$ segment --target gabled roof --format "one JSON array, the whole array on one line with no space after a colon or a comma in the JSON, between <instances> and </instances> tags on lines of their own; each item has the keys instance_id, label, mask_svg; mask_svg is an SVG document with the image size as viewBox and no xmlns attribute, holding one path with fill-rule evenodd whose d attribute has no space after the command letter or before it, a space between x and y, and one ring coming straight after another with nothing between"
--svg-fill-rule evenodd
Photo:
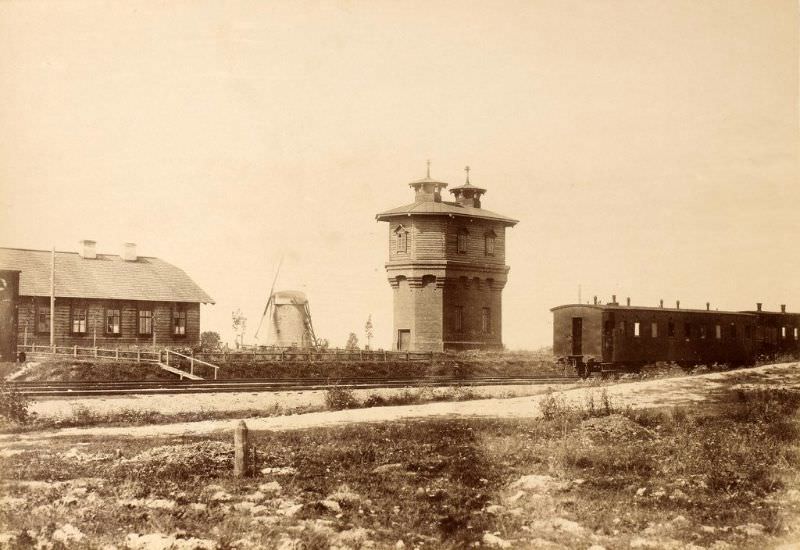
<instances>
[{"instance_id":1,"label":"gabled roof","mask_svg":"<svg viewBox=\"0 0 800 550\"><path fill-rule=\"evenodd\" d=\"M475 218L487 219L501 222L512 227L519 221L485 209L463 206L456 203L444 201L420 201L382 212L376 215L376 219L380 221L384 221L394 217L406 215L450 215Z\"/></svg>"},{"instance_id":2,"label":"gabled roof","mask_svg":"<svg viewBox=\"0 0 800 550\"><path fill-rule=\"evenodd\" d=\"M141 256L135 261L126 261L117 255L97 254L96 259L84 259L77 253L56 251L55 256L56 285L55 291L56 297L77 298L207 303L213 304L214 300L207 294L182 270L158 258ZM20 296L50 296L52 251L0 248L0 268L20 270Z\"/></svg>"}]
</instances>

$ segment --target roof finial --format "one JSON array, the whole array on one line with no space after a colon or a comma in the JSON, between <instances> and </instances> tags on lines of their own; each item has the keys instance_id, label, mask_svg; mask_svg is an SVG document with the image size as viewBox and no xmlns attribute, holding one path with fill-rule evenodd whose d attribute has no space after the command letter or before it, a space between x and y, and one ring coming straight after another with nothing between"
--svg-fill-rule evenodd
<instances>
[{"instance_id":1,"label":"roof finial","mask_svg":"<svg viewBox=\"0 0 800 550\"><path fill-rule=\"evenodd\" d=\"M427 161L427 178L430 179L430 168L431 162L429 158Z\"/></svg>"},{"instance_id":2,"label":"roof finial","mask_svg":"<svg viewBox=\"0 0 800 550\"><path fill-rule=\"evenodd\" d=\"M469 178L470 167L468 166L465 167L466 177L466 184L468 184L470 183Z\"/></svg>"}]
</instances>

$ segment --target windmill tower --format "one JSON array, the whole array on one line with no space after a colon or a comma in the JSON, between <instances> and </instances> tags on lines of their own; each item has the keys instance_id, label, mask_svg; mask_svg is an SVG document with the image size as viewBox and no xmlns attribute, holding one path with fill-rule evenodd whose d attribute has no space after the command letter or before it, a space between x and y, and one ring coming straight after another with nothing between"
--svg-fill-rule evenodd
<instances>
[{"instance_id":1,"label":"windmill tower","mask_svg":"<svg viewBox=\"0 0 800 550\"><path fill-rule=\"evenodd\" d=\"M260 331L265 320L267 320L266 334L263 341L265 346L276 347L312 348L317 346L308 300L304 292L293 290L274 291L275 284L280 268L279 264L265 309L255 335L257 339Z\"/></svg>"}]
</instances>

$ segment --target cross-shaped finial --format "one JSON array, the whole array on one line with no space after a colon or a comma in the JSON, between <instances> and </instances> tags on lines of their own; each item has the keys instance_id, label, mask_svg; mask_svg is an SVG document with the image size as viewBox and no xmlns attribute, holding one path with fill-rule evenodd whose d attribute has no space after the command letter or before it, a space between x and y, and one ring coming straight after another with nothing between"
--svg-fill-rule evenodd
<instances>
[{"instance_id":1,"label":"cross-shaped finial","mask_svg":"<svg viewBox=\"0 0 800 550\"><path fill-rule=\"evenodd\" d=\"M466 177L466 183L468 184L470 183L469 178L470 167L468 166L465 167Z\"/></svg>"},{"instance_id":2,"label":"cross-shaped finial","mask_svg":"<svg viewBox=\"0 0 800 550\"><path fill-rule=\"evenodd\" d=\"M427 161L427 178L430 178L430 168L431 162L429 158Z\"/></svg>"}]
</instances>

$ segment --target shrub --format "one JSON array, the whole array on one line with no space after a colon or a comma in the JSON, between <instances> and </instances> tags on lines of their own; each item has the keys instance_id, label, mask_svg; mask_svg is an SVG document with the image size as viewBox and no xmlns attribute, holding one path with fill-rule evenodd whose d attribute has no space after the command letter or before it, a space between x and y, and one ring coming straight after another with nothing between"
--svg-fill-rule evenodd
<instances>
[{"instance_id":1,"label":"shrub","mask_svg":"<svg viewBox=\"0 0 800 550\"><path fill-rule=\"evenodd\" d=\"M35 418L35 413L28 410L31 404L31 400L4 381L0 380L0 416L8 421L19 424L25 424L31 421Z\"/></svg>"},{"instance_id":2,"label":"shrub","mask_svg":"<svg viewBox=\"0 0 800 550\"><path fill-rule=\"evenodd\" d=\"M356 398L352 390L340 387L335 387L326 391L325 398L326 406L332 410L339 410L356 408L360 407L360 403Z\"/></svg>"},{"instance_id":3,"label":"shrub","mask_svg":"<svg viewBox=\"0 0 800 550\"><path fill-rule=\"evenodd\" d=\"M539 401L539 406L543 419L548 421L557 419L572 413L573 409L567 405L563 397L552 393L548 393Z\"/></svg>"}]
</instances>

